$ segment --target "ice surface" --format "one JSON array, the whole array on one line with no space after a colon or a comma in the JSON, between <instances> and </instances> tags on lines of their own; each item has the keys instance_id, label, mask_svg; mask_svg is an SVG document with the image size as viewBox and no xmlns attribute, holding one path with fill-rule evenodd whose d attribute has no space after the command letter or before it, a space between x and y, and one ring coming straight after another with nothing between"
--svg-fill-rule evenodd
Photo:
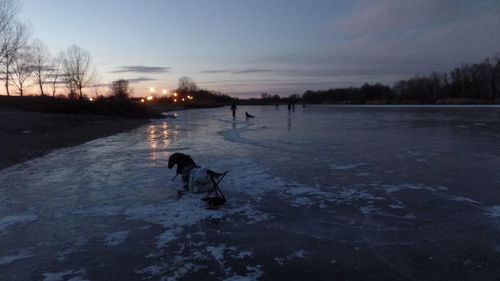
<instances>
[{"instance_id":1,"label":"ice surface","mask_svg":"<svg viewBox=\"0 0 500 281\"><path fill-rule=\"evenodd\" d=\"M20 252L14 255L6 256L1 256L0 259L0 265L10 264L11 263L17 260L22 259L29 258L34 256L30 251L26 250L21 250Z\"/></svg>"},{"instance_id":2,"label":"ice surface","mask_svg":"<svg viewBox=\"0 0 500 281\"><path fill-rule=\"evenodd\" d=\"M105 240L105 244L109 246L117 246L121 244L126 240L129 233L129 231L116 231L118 232L111 233L106 236Z\"/></svg>"},{"instance_id":3,"label":"ice surface","mask_svg":"<svg viewBox=\"0 0 500 281\"><path fill-rule=\"evenodd\" d=\"M233 118L227 108L181 111L177 118L155 121L137 130L89 142L80 146L58 150L45 156L0 171L0 280L279 280L331 280L332 275L339 279L366 280L376 276L381 280L431 280L435 279L484 280L500 272L500 258L497 253L500 173L500 114L496 107L364 107L310 106L292 111L263 107L240 107L238 111L256 115L255 119ZM168 157L175 152L189 153L199 165L218 171L230 171L220 184L229 202L215 210L208 210L201 194L176 195L181 181L170 182L175 172L167 168Z\"/></svg>"}]
</instances>

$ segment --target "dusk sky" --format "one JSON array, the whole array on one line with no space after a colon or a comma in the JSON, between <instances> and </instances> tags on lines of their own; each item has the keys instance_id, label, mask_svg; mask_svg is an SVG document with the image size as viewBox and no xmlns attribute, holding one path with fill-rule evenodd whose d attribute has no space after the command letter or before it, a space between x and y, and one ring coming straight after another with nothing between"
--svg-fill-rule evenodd
<instances>
[{"instance_id":1,"label":"dusk sky","mask_svg":"<svg viewBox=\"0 0 500 281\"><path fill-rule=\"evenodd\" d=\"M119 1L77 0L22 0L22 11L19 18L30 22L34 37L42 39L54 54L74 43L90 52L103 84L121 78L130 79L136 96L145 95L149 87L174 89L180 76L191 76L200 87L239 97L258 96L263 92L284 95L303 92L308 89L315 90L339 87L359 86L365 82L391 84L398 80L419 74L424 76L432 71L447 71L464 63L474 63L500 52L500 0L395 0L321 1L288 0L176 1L152 1L123 0Z\"/></svg>"}]
</instances>

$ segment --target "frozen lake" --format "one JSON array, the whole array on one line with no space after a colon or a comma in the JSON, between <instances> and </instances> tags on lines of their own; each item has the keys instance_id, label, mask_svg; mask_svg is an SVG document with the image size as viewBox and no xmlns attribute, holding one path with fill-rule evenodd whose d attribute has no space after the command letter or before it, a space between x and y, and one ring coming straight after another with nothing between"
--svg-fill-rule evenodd
<instances>
[{"instance_id":1,"label":"frozen lake","mask_svg":"<svg viewBox=\"0 0 500 281\"><path fill-rule=\"evenodd\" d=\"M241 106L234 121L228 108L181 111L176 119L157 120L139 129L56 151L45 156L0 171L0 280L72 280L459 280L499 280L500 274L500 107L414 107L298 106L290 113L282 105L278 110L273 106ZM229 202L217 210L207 210L201 194L191 194L178 198L176 190L181 186L180 177L171 183L174 171L167 168L168 157L175 152L189 153L198 164L219 171L230 170L221 184ZM247 120L243 118L245 110L257 117Z\"/></svg>"}]
</instances>

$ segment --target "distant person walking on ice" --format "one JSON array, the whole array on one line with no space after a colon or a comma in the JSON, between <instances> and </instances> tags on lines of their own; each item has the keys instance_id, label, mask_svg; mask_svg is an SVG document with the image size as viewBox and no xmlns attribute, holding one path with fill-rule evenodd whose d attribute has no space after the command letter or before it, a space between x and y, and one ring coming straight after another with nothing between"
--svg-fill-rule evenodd
<instances>
[{"instance_id":1,"label":"distant person walking on ice","mask_svg":"<svg viewBox=\"0 0 500 281\"><path fill-rule=\"evenodd\" d=\"M235 114L236 114L237 107L234 101L233 104L231 106L232 114L233 118L235 118Z\"/></svg>"}]
</instances>

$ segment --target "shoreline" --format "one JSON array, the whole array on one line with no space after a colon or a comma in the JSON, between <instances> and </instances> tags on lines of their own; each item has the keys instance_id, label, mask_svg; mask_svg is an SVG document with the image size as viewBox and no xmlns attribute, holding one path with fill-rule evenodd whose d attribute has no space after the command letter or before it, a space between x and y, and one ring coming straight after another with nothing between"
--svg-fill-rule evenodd
<instances>
[{"instance_id":1,"label":"shoreline","mask_svg":"<svg viewBox=\"0 0 500 281\"><path fill-rule=\"evenodd\" d=\"M94 115L46 113L14 110L4 109L0 109L0 146L1 150L0 165L0 170L44 155L56 149L74 146L96 139L109 136L131 130L135 129L150 122L149 119L140 119L121 117L113 117Z\"/></svg>"}]
</instances>

